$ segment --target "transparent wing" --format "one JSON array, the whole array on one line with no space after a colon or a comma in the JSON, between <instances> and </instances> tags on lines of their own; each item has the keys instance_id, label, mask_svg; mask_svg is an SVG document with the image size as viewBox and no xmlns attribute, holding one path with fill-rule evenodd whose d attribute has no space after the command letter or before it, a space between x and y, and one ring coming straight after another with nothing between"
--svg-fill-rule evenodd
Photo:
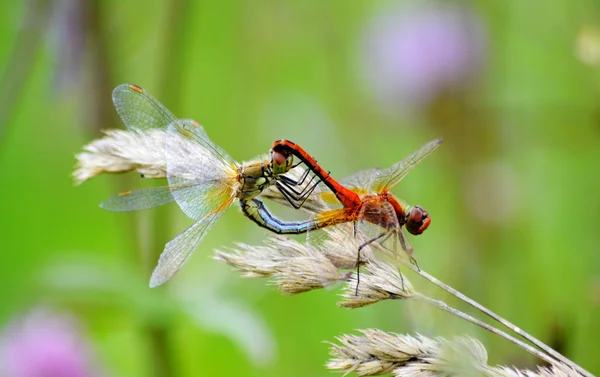
<instances>
[{"instance_id":1,"label":"transparent wing","mask_svg":"<svg viewBox=\"0 0 600 377\"><path fill-rule=\"evenodd\" d=\"M338 182L342 185L348 188L353 189L351 188L365 190L371 186L373 180L377 178L381 172L381 168L372 168L368 169L361 170L349 176L343 178Z\"/></svg>"},{"instance_id":2,"label":"transparent wing","mask_svg":"<svg viewBox=\"0 0 600 377\"><path fill-rule=\"evenodd\" d=\"M197 247L206 233L221 215L224 211L214 211L207 214L187 229L165 245L165 248L161 254L158 263L151 276L150 285L153 288L162 284L171 278L183 265L186 262ZM232 197L227 206L227 208L233 199Z\"/></svg>"},{"instance_id":3,"label":"transparent wing","mask_svg":"<svg viewBox=\"0 0 600 377\"><path fill-rule=\"evenodd\" d=\"M205 130L202 125L201 125L196 121L192 119L178 119L177 123L181 123L185 126L181 128L186 132L190 132L189 136L187 135L183 135L191 139L193 139L196 137L200 138L211 144L213 147L218 148L222 151L222 149L212 142L212 141L208 136ZM168 129L168 126L164 128Z\"/></svg>"},{"instance_id":4,"label":"transparent wing","mask_svg":"<svg viewBox=\"0 0 600 377\"><path fill-rule=\"evenodd\" d=\"M443 140L441 137L426 144L417 151L401 161L386 169L381 170L372 181L371 184L370 189L378 193L384 191L389 191L405 177L418 163L436 149Z\"/></svg>"},{"instance_id":5,"label":"transparent wing","mask_svg":"<svg viewBox=\"0 0 600 377\"><path fill-rule=\"evenodd\" d=\"M174 201L173 193L178 191L178 195L186 196L190 196L199 189L194 186L181 186L177 187L165 186L146 188L123 192L110 197L101 203L100 207L106 210L116 212L122 212L140 210L152 208L170 203Z\"/></svg>"},{"instance_id":6,"label":"transparent wing","mask_svg":"<svg viewBox=\"0 0 600 377\"><path fill-rule=\"evenodd\" d=\"M187 125L180 123L169 125L166 143L166 154L167 178L171 187L193 187L193 190L171 190L173 197L185 214L195 220L200 220L213 211L225 211L239 190L239 186L237 166L233 166L216 154L214 149L210 149L201 144L192 142L180 131L187 131Z\"/></svg>"},{"instance_id":7,"label":"transparent wing","mask_svg":"<svg viewBox=\"0 0 600 377\"><path fill-rule=\"evenodd\" d=\"M171 125L181 132L182 135L193 140L222 158L231 164L235 165L235 161L209 138L202 126L196 122L188 119L182 120L178 119L163 105L145 90L135 85L129 84L123 84L114 88L112 96L114 105L118 114L128 129L148 130L157 128L162 129L166 129Z\"/></svg>"},{"instance_id":8,"label":"transparent wing","mask_svg":"<svg viewBox=\"0 0 600 377\"><path fill-rule=\"evenodd\" d=\"M181 119L176 122L169 124L166 128L172 132L176 129L181 135L206 149L217 158L225 162L229 165L236 168L239 164L226 152L219 146L212 141L208 136L202 125L195 121L190 119Z\"/></svg>"},{"instance_id":9,"label":"transparent wing","mask_svg":"<svg viewBox=\"0 0 600 377\"><path fill-rule=\"evenodd\" d=\"M146 130L156 128L165 128L170 124L178 121L176 117L165 107L152 96L144 90L136 85L127 84L123 84L118 86L113 90L112 97L114 105L120 117L128 129L135 129Z\"/></svg>"},{"instance_id":10,"label":"transparent wing","mask_svg":"<svg viewBox=\"0 0 600 377\"><path fill-rule=\"evenodd\" d=\"M152 188L148 188L129 191L113 195L101 203L100 207L106 210L116 212L122 212L147 209L152 208L173 202L174 200L171 191L168 187L154 187Z\"/></svg>"},{"instance_id":11,"label":"transparent wing","mask_svg":"<svg viewBox=\"0 0 600 377\"><path fill-rule=\"evenodd\" d=\"M323 253L335 266L342 269L351 270L355 269L358 258L358 249L362 243L362 239L361 235L356 233L355 225L352 221L348 223L340 224L329 228L325 228L320 231L321 235L316 235L320 232L314 232L314 239L322 238L318 241L322 245L320 249Z\"/></svg>"}]
</instances>

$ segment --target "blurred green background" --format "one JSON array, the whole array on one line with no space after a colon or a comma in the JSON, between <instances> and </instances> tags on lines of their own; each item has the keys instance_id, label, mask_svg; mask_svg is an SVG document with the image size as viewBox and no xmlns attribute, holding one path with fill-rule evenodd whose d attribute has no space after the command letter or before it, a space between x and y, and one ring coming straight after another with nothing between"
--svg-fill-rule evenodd
<instances>
[{"instance_id":1,"label":"blurred green background","mask_svg":"<svg viewBox=\"0 0 600 377\"><path fill-rule=\"evenodd\" d=\"M502 315L592 372L600 372L600 217L600 3L593 1L410 2L328 1L125 1L32 0L0 2L0 147L2 243L0 324L4 327L0 357L11 347L19 355L34 354L45 343L60 344L64 331L43 331L62 321L90 360L86 375L127 376L178 376L207 375L286 376L326 375L328 346L321 341L362 328L448 337L470 334L485 342L491 363L532 368L538 361L508 343L438 311L403 302L387 302L352 311L337 308L335 290L285 297L261 280L247 280L211 258L214 248L233 246L234 242L259 243L268 235L231 208L213 228L190 261L176 278L157 290L146 286L162 245L192 223L174 205L131 215L105 212L97 204L115 192L143 185L136 176L102 176L75 188L71 176L77 152L107 128L123 128L111 104L111 90L121 82L142 85L177 116L199 120L213 140L240 162L267 152L273 140L287 138L302 145L338 178L372 166L389 166L434 137L444 137L444 144L393 191L400 197L428 209L434 221L423 237L410 237L420 267ZM37 324L41 338L9 346L40 316L52 325ZM408 275L418 288L472 312L416 277Z\"/></svg>"}]
</instances>

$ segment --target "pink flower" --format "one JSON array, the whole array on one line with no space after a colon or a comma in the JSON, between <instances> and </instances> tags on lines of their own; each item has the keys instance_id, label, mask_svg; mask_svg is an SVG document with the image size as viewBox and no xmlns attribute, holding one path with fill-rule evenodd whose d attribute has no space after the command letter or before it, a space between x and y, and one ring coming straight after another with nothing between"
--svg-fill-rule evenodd
<instances>
[{"instance_id":1,"label":"pink flower","mask_svg":"<svg viewBox=\"0 0 600 377\"><path fill-rule=\"evenodd\" d=\"M98 376L97 369L92 366L89 347L81 335L76 322L70 317L62 316L44 309L36 309L25 316L14 321L5 328L0 335L0 375L4 377L83 377Z\"/></svg>"},{"instance_id":2,"label":"pink flower","mask_svg":"<svg viewBox=\"0 0 600 377\"><path fill-rule=\"evenodd\" d=\"M481 21L476 13L457 4L430 2L419 2L408 6L385 9L373 18L364 37L361 53L362 70L368 84L377 98L385 104L419 106L427 104L443 90L450 90L462 85L476 74L484 61L485 35Z\"/></svg>"}]
</instances>

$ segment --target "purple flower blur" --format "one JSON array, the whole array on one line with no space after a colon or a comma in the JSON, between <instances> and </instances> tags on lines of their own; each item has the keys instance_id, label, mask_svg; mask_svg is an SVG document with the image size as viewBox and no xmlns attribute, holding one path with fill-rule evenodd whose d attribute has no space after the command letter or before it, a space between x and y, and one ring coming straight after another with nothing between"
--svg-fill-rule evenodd
<instances>
[{"instance_id":1,"label":"purple flower blur","mask_svg":"<svg viewBox=\"0 0 600 377\"><path fill-rule=\"evenodd\" d=\"M7 377L83 377L98 376L97 370L92 367L89 348L81 336L76 323L72 318L59 315L44 309L37 309L8 325L0 335L0 376Z\"/></svg>"},{"instance_id":2,"label":"purple flower blur","mask_svg":"<svg viewBox=\"0 0 600 377\"><path fill-rule=\"evenodd\" d=\"M54 75L55 86L60 90L67 89L77 82L82 78L83 67L86 50L86 42L88 31L85 24L87 20L90 6L89 2L76 0L52 0L50 14L52 21L49 26L49 33L52 43L53 51L56 55L56 65Z\"/></svg>"},{"instance_id":3,"label":"purple flower blur","mask_svg":"<svg viewBox=\"0 0 600 377\"><path fill-rule=\"evenodd\" d=\"M454 89L461 86L476 74L484 59L485 35L481 21L477 14L457 4L430 2L419 2L399 8L385 9L374 17L369 26L363 41L364 45L361 51L362 69L369 85L377 98L386 105L399 106L415 106L420 107L430 102L442 91Z\"/></svg>"}]
</instances>

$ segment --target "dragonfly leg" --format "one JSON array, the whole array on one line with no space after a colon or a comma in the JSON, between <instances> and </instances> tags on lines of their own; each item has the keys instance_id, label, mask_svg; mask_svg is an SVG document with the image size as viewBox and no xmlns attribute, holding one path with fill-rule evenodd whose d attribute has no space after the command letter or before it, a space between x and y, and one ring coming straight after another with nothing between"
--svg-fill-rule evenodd
<instances>
[{"instance_id":1,"label":"dragonfly leg","mask_svg":"<svg viewBox=\"0 0 600 377\"><path fill-rule=\"evenodd\" d=\"M417 260L412 256L410 256L410 260L412 264L414 264L418 271L421 271L419 266L418 265Z\"/></svg>"},{"instance_id":2,"label":"dragonfly leg","mask_svg":"<svg viewBox=\"0 0 600 377\"><path fill-rule=\"evenodd\" d=\"M295 191L293 190L284 184L277 182L276 185L277 188L286 200L294 209L300 209L303 203L299 204L297 203L302 199L292 191Z\"/></svg>"},{"instance_id":3,"label":"dragonfly leg","mask_svg":"<svg viewBox=\"0 0 600 377\"><path fill-rule=\"evenodd\" d=\"M416 260L412 255L413 250L412 248L408 243L404 235L400 230L399 232L397 232L402 248L406 253L410 259L411 263L415 265L415 266L420 272L420 269Z\"/></svg>"},{"instance_id":4,"label":"dragonfly leg","mask_svg":"<svg viewBox=\"0 0 600 377\"><path fill-rule=\"evenodd\" d=\"M301 191L296 190L293 185L278 180L276 184L277 184L278 188L283 188L290 194L294 197L296 201L299 201L306 197L310 195L314 189L320 182L320 180L313 184L312 183L313 179L309 182L313 185L309 186L305 186Z\"/></svg>"},{"instance_id":5,"label":"dragonfly leg","mask_svg":"<svg viewBox=\"0 0 600 377\"><path fill-rule=\"evenodd\" d=\"M297 180L292 179L284 175L279 175L278 178L283 181L291 185L296 186L302 185L311 171L309 168L306 168L304 172L301 177Z\"/></svg>"},{"instance_id":6,"label":"dragonfly leg","mask_svg":"<svg viewBox=\"0 0 600 377\"><path fill-rule=\"evenodd\" d=\"M394 232L397 236L397 239L399 239L402 248L406 253L409 257L412 264L413 263L417 268L420 272L420 268L418 266L416 259L412 256L412 252L413 250L411 246L409 244L401 230L402 229L399 229ZM404 290L405 289L403 280L403 276L401 272L402 271L399 271L402 285L402 290ZM394 246L393 251L397 250L396 243L396 237L394 240Z\"/></svg>"},{"instance_id":7,"label":"dragonfly leg","mask_svg":"<svg viewBox=\"0 0 600 377\"><path fill-rule=\"evenodd\" d=\"M389 238L392 232L386 231L375 237L367 241L361 245L359 246L357 254L357 260L356 264L357 272L357 283L355 293L356 296L358 296L358 289L360 281L360 253L363 248L378 240L383 239L384 242L386 240L385 239Z\"/></svg>"},{"instance_id":8,"label":"dragonfly leg","mask_svg":"<svg viewBox=\"0 0 600 377\"><path fill-rule=\"evenodd\" d=\"M319 178L308 190L301 195L303 198L302 203L301 201L300 206L304 205L304 204L309 197L319 184L321 181ZM312 178L311 181L312 183Z\"/></svg>"},{"instance_id":9,"label":"dragonfly leg","mask_svg":"<svg viewBox=\"0 0 600 377\"><path fill-rule=\"evenodd\" d=\"M313 185L313 181L318 177L312 176L308 183L304 185L305 180L308 175L309 170L308 168L301 178L297 181L293 180L288 177L281 175L278 178L278 182L281 182L281 184L286 186L287 189L300 197L305 197L307 191L313 192L315 185L318 185L321 181L319 178ZM293 187L297 186L303 186L302 190L298 191Z\"/></svg>"},{"instance_id":10,"label":"dragonfly leg","mask_svg":"<svg viewBox=\"0 0 600 377\"><path fill-rule=\"evenodd\" d=\"M277 188L286 200L293 208L297 209L301 208L296 204L296 199L293 195L293 194L289 192L287 186L284 185L277 181L276 186Z\"/></svg>"},{"instance_id":11,"label":"dragonfly leg","mask_svg":"<svg viewBox=\"0 0 600 377\"><path fill-rule=\"evenodd\" d=\"M276 186L281 193L288 202L293 208L297 209L301 208L312 193L316 188L320 182L319 180L308 187L299 192L292 187L283 182L277 181Z\"/></svg>"}]
</instances>

